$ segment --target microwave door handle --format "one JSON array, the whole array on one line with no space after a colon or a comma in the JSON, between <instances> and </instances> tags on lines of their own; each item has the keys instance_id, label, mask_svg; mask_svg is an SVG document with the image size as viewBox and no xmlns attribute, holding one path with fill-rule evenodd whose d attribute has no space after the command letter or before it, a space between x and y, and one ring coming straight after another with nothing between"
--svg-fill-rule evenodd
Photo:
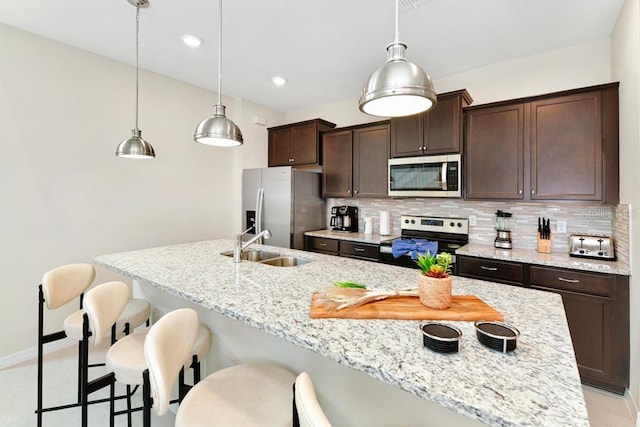
<instances>
[{"instance_id":1,"label":"microwave door handle","mask_svg":"<svg viewBox=\"0 0 640 427\"><path fill-rule=\"evenodd\" d=\"M448 161L447 163L446 161L442 163L441 178L442 176L441 182L442 180L442 190L445 191L447 190L447 171Z\"/></svg>"}]
</instances>

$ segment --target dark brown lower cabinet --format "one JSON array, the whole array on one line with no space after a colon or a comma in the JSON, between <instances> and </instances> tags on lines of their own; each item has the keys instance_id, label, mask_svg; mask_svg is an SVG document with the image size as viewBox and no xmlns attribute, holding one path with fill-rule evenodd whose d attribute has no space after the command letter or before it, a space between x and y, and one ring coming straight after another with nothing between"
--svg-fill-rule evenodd
<instances>
[{"instance_id":1,"label":"dark brown lower cabinet","mask_svg":"<svg viewBox=\"0 0 640 427\"><path fill-rule=\"evenodd\" d=\"M339 240L335 239L331 239L311 236L305 236L305 250L313 252L323 253L331 255L339 255Z\"/></svg>"},{"instance_id":2,"label":"dark brown lower cabinet","mask_svg":"<svg viewBox=\"0 0 640 427\"><path fill-rule=\"evenodd\" d=\"M525 281L525 265L521 263L463 256L459 255L456 258L456 274L460 276L467 277L519 286L523 286Z\"/></svg>"},{"instance_id":3,"label":"dark brown lower cabinet","mask_svg":"<svg viewBox=\"0 0 640 427\"><path fill-rule=\"evenodd\" d=\"M379 251L380 245L376 244L356 242L356 241L341 240L311 236L305 236L305 250L315 252L370 261L378 262Z\"/></svg>"},{"instance_id":4,"label":"dark brown lower cabinet","mask_svg":"<svg viewBox=\"0 0 640 427\"><path fill-rule=\"evenodd\" d=\"M342 240L340 243L340 256L354 258L371 261L378 262L380 245L363 243L351 241L346 241Z\"/></svg>"},{"instance_id":5,"label":"dark brown lower cabinet","mask_svg":"<svg viewBox=\"0 0 640 427\"><path fill-rule=\"evenodd\" d=\"M620 394L624 394L625 389L629 384L629 298L628 277L622 276L582 272L548 267L530 266L530 283L532 288L561 294L573 343L576 358L582 382Z\"/></svg>"}]
</instances>

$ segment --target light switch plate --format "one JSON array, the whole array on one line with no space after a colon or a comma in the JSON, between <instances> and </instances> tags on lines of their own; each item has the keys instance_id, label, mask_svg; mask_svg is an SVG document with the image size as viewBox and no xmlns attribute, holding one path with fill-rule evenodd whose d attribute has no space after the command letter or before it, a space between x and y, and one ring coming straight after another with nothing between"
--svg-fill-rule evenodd
<instances>
[{"instance_id":1,"label":"light switch plate","mask_svg":"<svg viewBox=\"0 0 640 427\"><path fill-rule=\"evenodd\" d=\"M475 215L470 215L468 219L469 219L469 225L472 226L476 226L477 224L477 216Z\"/></svg>"},{"instance_id":2,"label":"light switch plate","mask_svg":"<svg viewBox=\"0 0 640 427\"><path fill-rule=\"evenodd\" d=\"M565 220L558 220L556 223L556 232L562 234L566 234L567 232L567 221Z\"/></svg>"}]
</instances>

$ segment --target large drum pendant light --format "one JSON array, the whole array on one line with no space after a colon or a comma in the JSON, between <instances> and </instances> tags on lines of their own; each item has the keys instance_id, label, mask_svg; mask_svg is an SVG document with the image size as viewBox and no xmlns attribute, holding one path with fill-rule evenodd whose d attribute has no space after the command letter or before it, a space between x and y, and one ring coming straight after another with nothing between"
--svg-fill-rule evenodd
<instances>
[{"instance_id":1,"label":"large drum pendant light","mask_svg":"<svg viewBox=\"0 0 640 427\"><path fill-rule=\"evenodd\" d=\"M213 106L213 115L203 120L198 124L194 136L194 140L199 143L215 146L231 147L241 145L243 141L242 133L237 125L225 116L225 107L222 103L221 75L222 45L222 0L219 0L219 16L218 61L218 103Z\"/></svg>"},{"instance_id":2,"label":"large drum pendant light","mask_svg":"<svg viewBox=\"0 0 640 427\"><path fill-rule=\"evenodd\" d=\"M366 114L385 117L396 117L413 115L427 110L435 106L437 99L431 79L423 69L407 60L405 56L407 45L399 40L398 23L398 0L396 0L395 29L395 41L387 46L387 62L375 71L364 84L359 102L359 109Z\"/></svg>"},{"instance_id":3,"label":"large drum pendant light","mask_svg":"<svg viewBox=\"0 0 640 427\"><path fill-rule=\"evenodd\" d=\"M116 151L116 156L125 158L140 159L151 159L155 157L155 153L153 147L141 137L141 132L138 128L138 119L139 65L138 56L139 46L139 8L147 8L149 4L148 0L126 0L131 4L136 7L136 85L135 118L135 127L130 138L126 139L119 144Z\"/></svg>"}]
</instances>

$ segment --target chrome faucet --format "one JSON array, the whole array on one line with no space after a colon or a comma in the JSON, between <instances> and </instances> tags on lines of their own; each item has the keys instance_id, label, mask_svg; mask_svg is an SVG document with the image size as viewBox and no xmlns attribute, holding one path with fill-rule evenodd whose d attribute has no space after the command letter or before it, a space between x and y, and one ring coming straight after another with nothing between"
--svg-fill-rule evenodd
<instances>
[{"instance_id":1,"label":"chrome faucet","mask_svg":"<svg viewBox=\"0 0 640 427\"><path fill-rule=\"evenodd\" d=\"M242 237L243 236L253 229L253 227L251 227L236 236L233 258L235 263L238 263L242 261L242 251L252 244L261 239L268 239L272 236L270 232L267 228L243 244Z\"/></svg>"}]
</instances>

